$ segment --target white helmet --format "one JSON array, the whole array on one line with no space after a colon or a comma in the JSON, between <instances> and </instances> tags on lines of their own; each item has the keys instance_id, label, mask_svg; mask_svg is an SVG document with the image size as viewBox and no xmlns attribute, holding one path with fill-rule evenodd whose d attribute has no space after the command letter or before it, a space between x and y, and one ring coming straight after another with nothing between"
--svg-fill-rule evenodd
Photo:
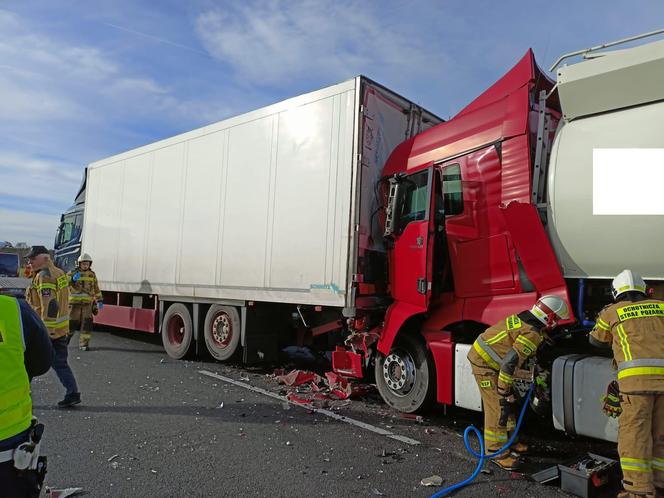
<instances>
[{"instance_id":1,"label":"white helmet","mask_svg":"<svg viewBox=\"0 0 664 498\"><path fill-rule=\"evenodd\" d=\"M612 295L615 301L618 297L618 296L626 292L634 291L646 294L646 284L640 275L628 269L625 269L612 280Z\"/></svg>"},{"instance_id":2,"label":"white helmet","mask_svg":"<svg viewBox=\"0 0 664 498\"><path fill-rule=\"evenodd\" d=\"M78 263L84 262L88 262L92 263L92 259L90 255L86 253L84 253L80 255L78 259Z\"/></svg>"},{"instance_id":3,"label":"white helmet","mask_svg":"<svg viewBox=\"0 0 664 498\"><path fill-rule=\"evenodd\" d=\"M568 307L565 301L559 297L554 295L546 295L539 298L539 300L535 303L531 309L531 313L541 322L548 327L553 327L562 319L566 320L570 318Z\"/></svg>"}]
</instances>

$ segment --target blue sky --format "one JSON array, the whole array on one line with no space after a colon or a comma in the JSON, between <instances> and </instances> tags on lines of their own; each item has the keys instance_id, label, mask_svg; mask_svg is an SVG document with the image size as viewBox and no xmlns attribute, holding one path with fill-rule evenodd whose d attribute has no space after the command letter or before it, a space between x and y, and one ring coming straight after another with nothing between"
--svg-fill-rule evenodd
<instances>
[{"instance_id":1,"label":"blue sky","mask_svg":"<svg viewBox=\"0 0 664 498\"><path fill-rule=\"evenodd\" d=\"M79 186L84 166L92 161L364 73L446 118L457 112L514 64L532 46L541 65L547 68L561 53L664 27L664 1L519 2L515 1L300 1L174 1L0 0L0 239L52 245L60 213L70 205Z\"/></svg>"}]
</instances>

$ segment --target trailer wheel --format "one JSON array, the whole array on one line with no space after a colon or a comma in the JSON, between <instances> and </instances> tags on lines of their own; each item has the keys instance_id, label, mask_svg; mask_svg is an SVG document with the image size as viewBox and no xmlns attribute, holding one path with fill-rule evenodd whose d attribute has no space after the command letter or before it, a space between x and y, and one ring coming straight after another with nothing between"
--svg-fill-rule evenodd
<instances>
[{"instance_id":1,"label":"trailer wheel","mask_svg":"<svg viewBox=\"0 0 664 498\"><path fill-rule=\"evenodd\" d=\"M387 358L379 353L375 363L375 376L377 388L385 402L393 408L401 412L412 413L425 410L430 407L433 402L436 388L435 383L435 372L430 354L427 350L423 340L416 336L405 334L397 338Z\"/></svg>"},{"instance_id":2,"label":"trailer wheel","mask_svg":"<svg viewBox=\"0 0 664 498\"><path fill-rule=\"evenodd\" d=\"M166 351L169 356L175 359L181 359L186 356L193 341L193 325L191 316L187 307L181 303L173 303L166 311L163 319L161 336L163 344Z\"/></svg>"},{"instance_id":3,"label":"trailer wheel","mask_svg":"<svg viewBox=\"0 0 664 498\"><path fill-rule=\"evenodd\" d=\"M207 312L204 325L204 336L207 349L214 358L220 361L225 361L230 359L236 352L240 343L240 335L241 331L239 314L235 308L230 306L212 305Z\"/></svg>"}]
</instances>

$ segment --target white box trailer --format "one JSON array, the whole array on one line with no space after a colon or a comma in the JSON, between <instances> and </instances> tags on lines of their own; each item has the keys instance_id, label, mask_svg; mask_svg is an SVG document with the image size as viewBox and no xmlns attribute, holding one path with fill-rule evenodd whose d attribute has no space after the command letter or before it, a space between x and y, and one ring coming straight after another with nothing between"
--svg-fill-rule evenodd
<instances>
[{"instance_id":1,"label":"white box trailer","mask_svg":"<svg viewBox=\"0 0 664 498\"><path fill-rule=\"evenodd\" d=\"M365 268L372 254L385 254L376 212L378 205L377 185L384 163L396 145L443 120L408 100L362 76L92 163L88 166L82 251L92 255L102 291L118 294L99 317L101 323L118 324L112 314L123 314L123 303L139 309L146 307L140 296L150 296L167 303L225 303L267 302L355 309L357 282L372 281Z\"/></svg>"}]
</instances>

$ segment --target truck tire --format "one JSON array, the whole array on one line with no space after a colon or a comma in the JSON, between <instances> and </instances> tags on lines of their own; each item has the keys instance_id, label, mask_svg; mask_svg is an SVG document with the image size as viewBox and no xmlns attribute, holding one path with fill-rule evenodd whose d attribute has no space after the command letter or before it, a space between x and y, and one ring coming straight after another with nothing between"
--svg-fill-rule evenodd
<instances>
[{"instance_id":1,"label":"truck tire","mask_svg":"<svg viewBox=\"0 0 664 498\"><path fill-rule=\"evenodd\" d=\"M166 311L163 319L161 336L164 347L167 353L171 358L178 359L182 359L189 351L193 341L193 324L190 312L184 304L180 303L173 303Z\"/></svg>"},{"instance_id":2,"label":"truck tire","mask_svg":"<svg viewBox=\"0 0 664 498\"><path fill-rule=\"evenodd\" d=\"M403 413L412 413L424 411L432 405L436 391L435 370L432 359L426 347L422 338L407 333L397 337L388 357L378 353L375 363L375 378L377 387L384 401L393 408Z\"/></svg>"},{"instance_id":3,"label":"truck tire","mask_svg":"<svg viewBox=\"0 0 664 498\"><path fill-rule=\"evenodd\" d=\"M231 306L212 305L209 309L206 315L204 325L204 336L206 346L209 352L216 360L223 361L229 360L239 349L241 328L240 319L237 309Z\"/></svg>"}]
</instances>

